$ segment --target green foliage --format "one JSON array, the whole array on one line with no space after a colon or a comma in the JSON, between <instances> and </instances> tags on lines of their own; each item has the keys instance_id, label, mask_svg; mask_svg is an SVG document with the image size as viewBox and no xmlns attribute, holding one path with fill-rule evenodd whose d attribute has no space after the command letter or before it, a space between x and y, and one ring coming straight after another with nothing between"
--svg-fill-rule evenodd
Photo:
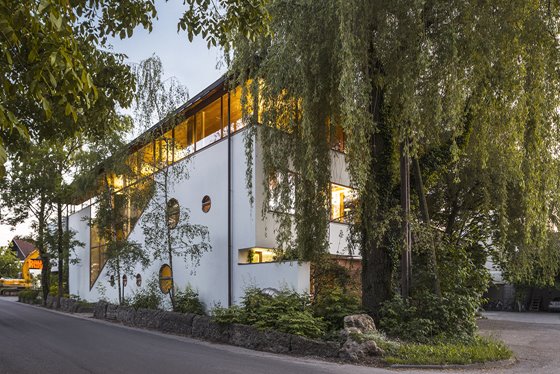
<instances>
[{"instance_id":1,"label":"green foliage","mask_svg":"<svg viewBox=\"0 0 560 374\"><path fill-rule=\"evenodd\" d=\"M28 303L34 303L32 304L38 303L39 290L33 289L25 289L27 290L23 290L18 293L18 300L21 301Z\"/></svg>"},{"instance_id":2,"label":"green foliage","mask_svg":"<svg viewBox=\"0 0 560 374\"><path fill-rule=\"evenodd\" d=\"M441 365L452 364L458 364L462 365L476 363L509 359L514 355L504 343L488 338L477 336L471 341L464 343L459 343L417 344L379 344L386 352L385 361L391 364Z\"/></svg>"},{"instance_id":3,"label":"green foliage","mask_svg":"<svg viewBox=\"0 0 560 374\"><path fill-rule=\"evenodd\" d=\"M288 333L314 338L319 338L325 334L327 325L321 317L315 317L310 309L308 297L289 290L283 290L272 296L265 293L261 290L256 288L250 288L245 291L241 306L236 306L229 308L215 307L212 312L213 317L217 322L224 323L238 323L252 325L261 329L271 329Z\"/></svg>"},{"instance_id":4,"label":"green foliage","mask_svg":"<svg viewBox=\"0 0 560 374\"><path fill-rule=\"evenodd\" d=\"M384 303L381 313L380 326L388 335L410 341L425 342L433 340L468 341L473 337L476 330L476 312L483 300L482 296L487 288L489 277L483 265L486 257L484 250L475 243L469 246L463 246L447 242L444 237L434 237L433 233L424 231L418 229L416 250L413 254L416 266L413 281L412 295L409 299L405 300L398 296ZM441 284L441 298L434 294L432 288L433 270L427 266L426 253L430 246L436 246L436 252L438 260L438 273Z\"/></svg>"},{"instance_id":5,"label":"green foliage","mask_svg":"<svg viewBox=\"0 0 560 374\"><path fill-rule=\"evenodd\" d=\"M189 285L182 291L177 291L175 294L175 306L174 311L182 313L191 313L195 314L204 315L205 313L205 309L203 304L199 299L198 293Z\"/></svg>"},{"instance_id":6,"label":"green foliage","mask_svg":"<svg viewBox=\"0 0 560 374\"><path fill-rule=\"evenodd\" d=\"M159 289L159 287L157 279L153 279L149 281L146 287L134 293L130 299L131 300L126 300L125 304L127 304L137 309L141 308L150 309L160 309L163 302L163 295Z\"/></svg>"},{"instance_id":7,"label":"green foliage","mask_svg":"<svg viewBox=\"0 0 560 374\"><path fill-rule=\"evenodd\" d=\"M21 273L21 264L19 260L13 251L8 247L0 247L0 278L17 278L20 271Z\"/></svg>"},{"instance_id":8,"label":"green foliage","mask_svg":"<svg viewBox=\"0 0 560 374\"><path fill-rule=\"evenodd\" d=\"M50 139L60 139L61 134L76 133L82 130L95 129L91 124L77 122L80 115L94 106L112 104L113 100L121 100L122 96L105 96L101 91L107 90L130 91L133 86L133 81L123 82L115 70L111 71L115 63L114 55L103 50L107 45L107 36L117 34L122 38L131 36L135 26L140 25L151 30L151 20L156 14L154 1L87 0L70 4L65 0L33 0L29 1L3 0L0 4L1 41L0 46L0 75L2 79L0 114L0 176L3 172L3 165L7 157L5 144L12 153L18 150L16 139L25 141L42 133ZM105 68L106 80L98 80L98 71L92 68L96 64ZM52 117L58 117L60 121L44 126ZM120 104L126 104L126 99ZM63 114L58 116L55 112Z\"/></svg>"},{"instance_id":9,"label":"green foliage","mask_svg":"<svg viewBox=\"0 0 560 374\"><path fill-rule=\"evenodd\" d=\"M322 318L327 324L328 330L338 330L343 328L343 321L345 316L356 314L361 312L361 300L356 294L345 291L341 288L337 287L332 289L327 289L322 292L314 299L311 307L313 311L314 316Z\"/></svg>"}]
</instances>

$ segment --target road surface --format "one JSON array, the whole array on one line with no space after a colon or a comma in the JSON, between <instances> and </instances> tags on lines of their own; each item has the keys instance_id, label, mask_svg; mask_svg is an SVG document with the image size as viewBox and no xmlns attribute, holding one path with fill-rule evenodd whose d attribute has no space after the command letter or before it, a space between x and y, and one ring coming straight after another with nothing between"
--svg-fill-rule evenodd
<instances>
[{"instance_id":1,"label":"road surface","mask_svg":"<svg viewBox=\"0 0 560 374\"><path fill-rule=\"evenodd\" d=\"M361 374L464 373L517 373L521 374L560 373L560 356L557 351L560 340L560 315L542 314L497 313L487 315L488 319L479 321L481 332L504 340L515 352L519 360L518 364L508 368L477 370L447 370L443 371L419 370L394 370L341 364L253 351L236 347L208 343L191 339L131 328L103 321L60 313L37 307L15 302L14 298L0 298L0 374L24 374L28 373L55 374L105 373L163 374L167 373L210 374L216 373L271 374L304 374L327 373Z\"/></svg>"},{"instance_id":2,"label":"road surface","mask_svg":"<svg viewBox=\"0 0 560 374\"><path fill-rule=\"evenodd\" d=\"M384 369L345 365L314 360L257 352L236 347L212 344L190 339L130 328L114 324L55 312L41 308L18 303L11 298L0 298L0 373L21 374L25 373L60 374L100 373L104 374L127 373L141 374L185 373L191 374L204 373L241 373L245 374L262 373L280 374L333 373L362 374L395 373Z\"/></svg>"}]
</instances>

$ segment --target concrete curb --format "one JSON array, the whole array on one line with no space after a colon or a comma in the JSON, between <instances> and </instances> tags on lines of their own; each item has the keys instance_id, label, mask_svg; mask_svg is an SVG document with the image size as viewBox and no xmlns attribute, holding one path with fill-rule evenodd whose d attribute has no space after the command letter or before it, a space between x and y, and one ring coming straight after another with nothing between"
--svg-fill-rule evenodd
<instances>
[{"instance_id":1,"label":"concrete curb","mask_svg":"<svg viewBox=\"0 0 560 374\"><path fill-rule=\"evenodd\" d=\"M475 363L462 365L460 364L438 365L425 365L403 364L396 364L387 366L392 369L412 369L435 370L472 370L493 369L506 368L513 365L517 363L517 359L514 357L506 360L484 362L482 363Z\"/></svg>"}]
</instances>

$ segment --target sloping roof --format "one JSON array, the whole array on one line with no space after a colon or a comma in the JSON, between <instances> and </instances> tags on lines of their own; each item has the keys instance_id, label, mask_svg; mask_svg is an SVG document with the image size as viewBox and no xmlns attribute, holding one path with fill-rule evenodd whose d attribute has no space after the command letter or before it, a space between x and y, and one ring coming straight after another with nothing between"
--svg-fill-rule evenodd
<instances>
[{"instance_id":1,"label":"sloping roof","mask_svg":"<svg viewBox=\"0 0 560 374\"><path fill-rule=\"evenodd\" d=\"M14 248L17 252L17 257L21 260L25 260L26 257L35 249L35 245L32 243L24 240L18 239L13 239L14 247Z\"/></svg>"}]
</instances>

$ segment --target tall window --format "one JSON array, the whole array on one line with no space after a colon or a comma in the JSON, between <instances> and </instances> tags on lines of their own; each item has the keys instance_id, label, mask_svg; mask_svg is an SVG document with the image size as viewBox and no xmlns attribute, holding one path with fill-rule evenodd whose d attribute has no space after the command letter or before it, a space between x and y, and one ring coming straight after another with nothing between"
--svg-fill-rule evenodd
<instances>
[{"instance_id":1,"label":"tall window","mask_svg":"<svg viewBox=\"0 0 560 374\"><path fill-rule=\"evenodd\" d=\"M186 157L195 151L194 138L194 116L191 116L185 120L175 127L174 133L175 139L174 160L176 162Z\"/></svg>"},{"instance_id":2,"label":"tall window","mask_svg":"<svg viewBox=\"0 0 560 374\"><path fill-rule=\"evenodd\" d=\"M196 140L196 150L203 148L221 139L222 135L222 99L221 97L216 100L205 107L196 114L196 128L195 132Z\"/></svg>"},{"instance_id":3,"label":"tall window","mask_svg":"<svg viewBox=\"0 0 560 374\"><path fill-rule=\"evenodd\" d=\"M351 188L335 184L331 184L331 220L335 222L346 223L350 223L352 216L355 211L357 202L357 194L355 190Z\"/></svg>"}]
</instances>

